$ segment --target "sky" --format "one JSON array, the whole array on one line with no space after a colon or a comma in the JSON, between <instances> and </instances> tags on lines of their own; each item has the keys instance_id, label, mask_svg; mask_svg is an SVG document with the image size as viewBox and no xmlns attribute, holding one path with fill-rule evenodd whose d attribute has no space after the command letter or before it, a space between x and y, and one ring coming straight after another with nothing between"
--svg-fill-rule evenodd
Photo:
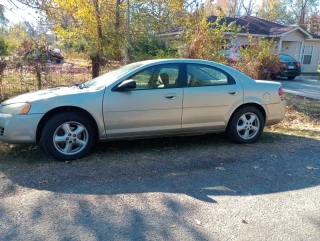
<instances>
[{"instance_id":1,"label":"sky","mask_svg":"<svg viewBox=\"0 0 320 241\"><path fill-rule=\"evenodd\" d=\"M23 21L36 22L38 15L35 10L31 8L17 2L15 2L15 5L14 5L10 3L6 0L0 0L5 7L5 15L8 20L12 23L17 23Z\"/></svg>"},{"instance_id":2,"label":"sky","mask_svg":"<svg viewBox=\"0 0 320 241\"><path fill-rule=\"evenodd\" d=\"M0 0L2 3L3 1L6 9L5 14L5 15L9 20L12 23L17 23L23 21L28 21L33 23L37 23L36 22L38 15L35 10L17 2L13 0L15 4L18 8L17 8L6 0ZM256 0L257 4L261 2L261 0ZM250 0L245 0L248 1Z\"/></svg>"},{"instance_id":3,"label":"sky","mask_svg":"<svg viewBox=\"0 0 320 241\"><path fill-rule=\"evenodd\" d=\"M5 7L6 8L5 15L10 21L12 23L17 23L23 21L28 21L34 23L36 23L36 21L39 15L35 12L37 11L33 9L26 6L22 4L20 4L14 0L16 6L15 6L7 1L8 0L0 0ZM256 5L260 5L261 1L262 0L256 0ZM245 0L245 2L248 2L250 0ZM319 5L319 9L320 11L320 7Z\"/></svg>"}]
</instances>

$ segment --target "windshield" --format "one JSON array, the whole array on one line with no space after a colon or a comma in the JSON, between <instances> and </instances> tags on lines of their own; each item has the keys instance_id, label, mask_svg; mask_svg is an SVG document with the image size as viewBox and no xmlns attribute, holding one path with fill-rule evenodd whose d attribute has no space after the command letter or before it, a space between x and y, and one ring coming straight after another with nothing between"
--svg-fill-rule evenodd
<instances>
[{"instance_id":1,"label":"windshield","mask_svg":"<svg viewBox=\"0 0 320 241\"><path fill-rule=\"evenodd\" d=\"M104 87L112 83L116 80L122 76L139 67L143 65L143 63L131 63L133 64L126 65L102 75L95 78L82 84L81 87L82 88L91 88L91 87L99 89L98 88Z\"/></svg>"},{"instance_id":2,"label":"windshield","mask_svg":"<svg viewBox=\"0 0 320 241\"><path fill-rule=\"evenodd\" d=\"M296 60L290 56L288 55L282 54L280 55L281 61L286 62L295 62Z\"/></svg>"}]
</instances>

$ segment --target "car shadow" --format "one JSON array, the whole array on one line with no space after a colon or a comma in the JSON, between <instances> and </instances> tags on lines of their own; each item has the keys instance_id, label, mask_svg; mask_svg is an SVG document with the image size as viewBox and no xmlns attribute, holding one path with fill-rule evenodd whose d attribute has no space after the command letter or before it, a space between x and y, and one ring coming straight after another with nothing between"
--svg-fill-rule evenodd
<instances>
[{"instance_id":1,"label":"car shadow","mask_svg":"<svg viewBox=\"0 0 320 241\"><path fill-rule=\"evenodd\" d=\"M12 147L1 162L1 170L4 175L2 179L2 194L16 193L16 187L23 187L59 193L102 195L150 193L182 193L202 201L215 203L215 196L224 195L238 196L247 195L259 195L303 189L319 185L320 181L320 150L320 140L283 134L265 132L261 140L255 144L239 145L231 143L222 135L211 135L164 138L106 143L99 144L95 149L93 154L83 159L72 162L57 162L51 159L36 147L24 146L17 145Z\"/></svg>"}]
</instances>

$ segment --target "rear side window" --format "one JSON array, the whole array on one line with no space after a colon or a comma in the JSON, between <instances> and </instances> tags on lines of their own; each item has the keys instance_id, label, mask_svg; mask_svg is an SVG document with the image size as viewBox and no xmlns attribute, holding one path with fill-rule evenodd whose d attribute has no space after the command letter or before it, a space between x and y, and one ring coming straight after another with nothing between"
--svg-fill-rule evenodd
<instances>
[{"instance_id":1,"label":"rear side window","mask_svg":"<svg viewBox=\"0 0 320 241\"><path fill-rule=\"evenodd\" d=\"M286 62L296 62L296 60L290 56L289 55L281 54L280 57L281 61Z\"/></svg>"},{"instance_id":2,"label":"rear side window","mask_svg":"<svg viewBox=\"0 0 320 241\"><path fill-rule=\"evenodd\" d=\"M187 64L187 68L188 86L192 87L199 86L209 86L224 85L235 84L235 82L233 78L225 72L219 69L210 66L198 64Z\"/></svg>"}]
</instances>

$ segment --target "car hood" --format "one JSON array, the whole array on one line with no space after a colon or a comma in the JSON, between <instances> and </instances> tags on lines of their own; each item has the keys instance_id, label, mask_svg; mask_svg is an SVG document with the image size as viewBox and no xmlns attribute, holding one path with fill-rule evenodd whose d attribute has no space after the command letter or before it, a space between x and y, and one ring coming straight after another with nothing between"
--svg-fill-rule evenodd
<instances>
[{"instance_id":1,"label":"car hood","mask_svg":"<svg viewBox=\"0 0 320 241\"><path fill-rule=\"evenodd\" d=\"M28 102L30 103L38 100L42 100L51 98L59 96L63 96L81 93L86 92L89 90L87 89L80 89L74 86L75 87L61 87L50 89L42 90L23 94L9 99L1 103L1 105L6 105L16 103L21 103Z\"/></svg>"}]
</instances>

